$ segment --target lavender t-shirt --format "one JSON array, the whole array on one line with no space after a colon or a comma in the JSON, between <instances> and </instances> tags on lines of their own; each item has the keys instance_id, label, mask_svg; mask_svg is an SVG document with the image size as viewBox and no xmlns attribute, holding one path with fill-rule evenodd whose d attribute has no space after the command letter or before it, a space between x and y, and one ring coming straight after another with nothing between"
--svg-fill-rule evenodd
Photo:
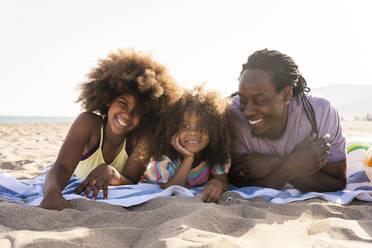
<instances>
[{"instance_id":1,"label":"lavender t-shirt","mask_svg":"<svg viewBox=\"0 0 372 248\"><path fill-rule=\"evenodd\" d=\"M285 132L281 138L274 140L263 137L253 136L247 119L239 109L239 96L232 97L232 104L228 107L232 110L233 116L233 125L236 137L231 151L231 155L236 158L247 154L256 153L268 155L287 155L293 150L294 146L302 141L311 134L311 125L299 98L295 97L290 100L288 107L288 117L287 126ZM328 100L318 97L314 97L309 95L308 98L314 110L319 134L317 136L322 137L329 132L330 138L329 142L331 147L329 153L328 162L338 162L346 159L345 146L346 141L343 135L341 126L337 110L332 106Z\"/></svg>"}]
</instances>

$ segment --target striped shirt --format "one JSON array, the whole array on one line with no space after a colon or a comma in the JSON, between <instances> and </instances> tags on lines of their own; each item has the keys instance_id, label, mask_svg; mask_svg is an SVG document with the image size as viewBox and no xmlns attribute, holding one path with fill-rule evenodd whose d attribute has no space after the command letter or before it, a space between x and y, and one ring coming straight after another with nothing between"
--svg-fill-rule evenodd
<instances>
[{"instance_id":1,"label":"striped shirt","mask_svg":"<svg viewBox=\"0 0 372 248\"><path fill-rule=\"evenodd\" d=\"M162 156L160 161L152 161L148 166L141 180L142 182L149 183L156 183L161 184L166 183L173 177L180 166L180 161L174 161L170 160L167 156L163 155ZM206 183L209 179L211 174L213 176L216 175L227 174L230 167L230 163L224 164L223 165L217 164L212 168L209 168L209 164L205 161L204 161L194 168L190 169L190 171L186 182L186 186L189 187L200 185Z\"/></svg>"}]
</instances>

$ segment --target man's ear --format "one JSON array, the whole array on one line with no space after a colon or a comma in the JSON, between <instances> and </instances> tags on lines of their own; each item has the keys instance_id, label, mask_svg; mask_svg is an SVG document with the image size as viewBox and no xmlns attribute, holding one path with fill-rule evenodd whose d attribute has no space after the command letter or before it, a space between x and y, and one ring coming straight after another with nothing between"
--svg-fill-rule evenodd
<instances>
[{"instance_id":1,"label":"man's ear","mask_svg":"<svg viewBox=\"0 0 372 248\"><path fill-rule=\"evenodd\" d=\"M287 86L286 87L282 89L282 94L284 102L286 102L288 104L290 100L293 96L293 90L292 86L289 85Z\"/></svg>"}]
</instances>

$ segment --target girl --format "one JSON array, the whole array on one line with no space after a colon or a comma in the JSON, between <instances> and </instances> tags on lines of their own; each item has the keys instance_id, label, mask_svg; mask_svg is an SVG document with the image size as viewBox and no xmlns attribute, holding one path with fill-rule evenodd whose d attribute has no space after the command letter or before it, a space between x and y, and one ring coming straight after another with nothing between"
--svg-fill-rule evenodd
<instances>
[{"instance_id":1,"label":"girl","mask_svg":"<svg viewBox=\"0 0 372 248\"><path fill-rule=\"evenodd\" d=\"M170 108L168 112L161 121L156 132L153 147L154 160L149 164L141 181L146 182L159 183L162 188L166 188L173 185L177 185L189 187L207 183L203 192L203 201L208 202L218 202L223 194L228 189L228 185L227 175L230 164L229 152L230 134L226 108L227 103L215 92L205 92L201 86L191 91L186 91L177 103Z\"/></svg>"},{"instance_id":2,"label":"girl","mask_svg":"<svg viewBox=\"0 0 372 248\"><path fill-rule=\"evenodd\" d=\"M78 100L87 111L80 114L73 123L61 148L56 161L46 177L44 193L44 197L41 203L41 208L60 210L71 206L69 202L63 198L62 191L72 175L87 179L76 189L77 193L85 192L85 197L92 191L92 196L94 200L101 188L106 199L109 185L120 185L137 183L149 160L148 149L149 132L157 122L159 115L172 101L176 100L179 92L177 85L162 65L152 60L150 56L137 53L132 50L125 51L120 50L116 53L110 54L107 59L100 60L97 68L94 68L88 76L88 80L81 85L81 94Z\"/></svg>"}]
</instances>

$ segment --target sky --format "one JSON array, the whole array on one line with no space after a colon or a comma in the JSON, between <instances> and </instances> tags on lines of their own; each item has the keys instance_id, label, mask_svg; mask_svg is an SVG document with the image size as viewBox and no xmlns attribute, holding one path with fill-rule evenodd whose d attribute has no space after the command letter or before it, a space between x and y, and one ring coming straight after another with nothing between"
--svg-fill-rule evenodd
<instances>
[{"instance_id":1,"label":"sky","mask_svg":"<svg viewBox=\"0 0 372 248\"><path fill-rule=\"evenodd\" d=\"M292 57L311 88L337 84L360 85L371 84L372 34L371 30L372 18L370 14L372 1L313 0L315 1L287 0L231 0L227 1L211 0L116 0L65 0L61 1L43 0L0 0L0 115L45 116L75 116L81 111L79 103L74 103L79 94L77 86L86 79L86 75L97 65L97 61L120 48L131 48L152 54L153 58L166 66L173 77L182 85L189 88L201 82L207 82L207 87L220 91L224 96L237 90L241 66L254 51L265 48L278 50Z\"/></svg>"}]
</instances>

